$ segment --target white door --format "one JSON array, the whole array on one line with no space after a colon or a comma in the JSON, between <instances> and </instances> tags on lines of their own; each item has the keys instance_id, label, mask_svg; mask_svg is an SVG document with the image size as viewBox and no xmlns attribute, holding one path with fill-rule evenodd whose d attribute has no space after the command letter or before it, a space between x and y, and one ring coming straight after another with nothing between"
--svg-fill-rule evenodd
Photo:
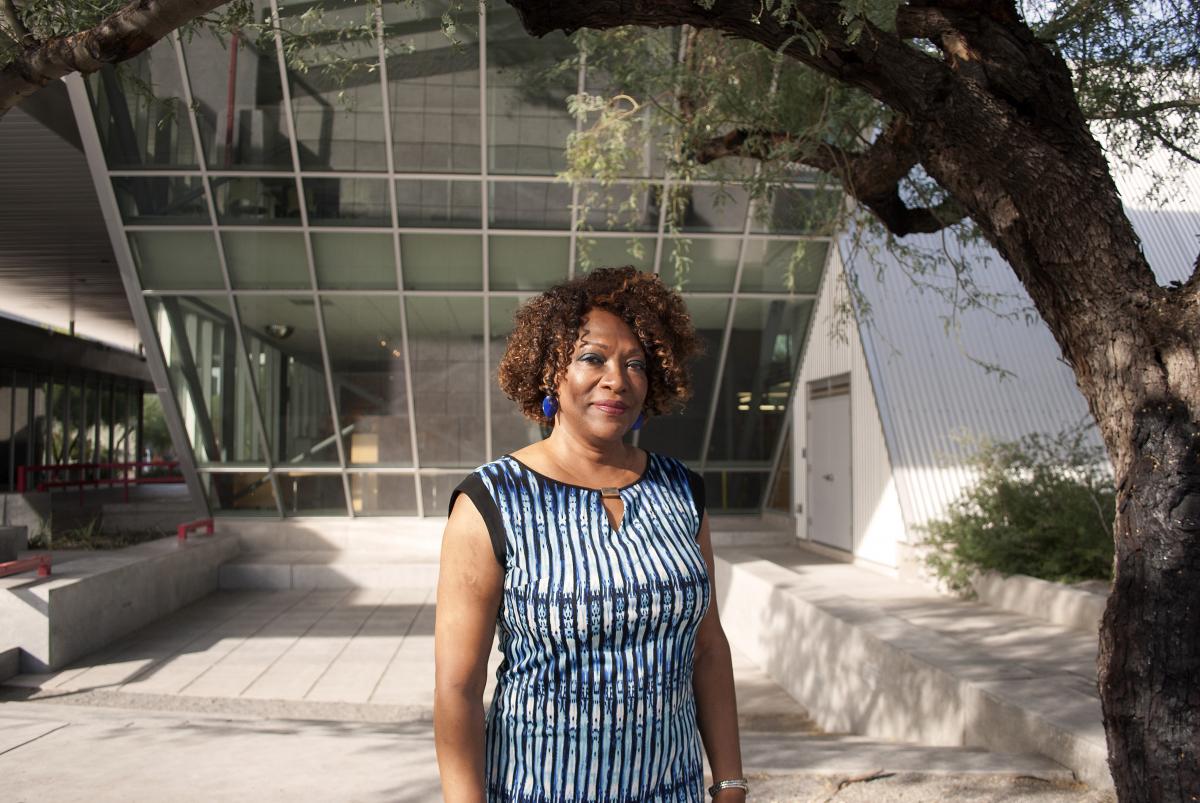
<instances>
[{"instance_id":1,"label":"white door","mask_svg":"<svg viewBox=\"0 0 1200 803\"><path fill-rule=\"evenodd\" d=\"M834 395L819 395L808 400L807 483L808 530L811 540L852 553L854 547L851 526L851 494L850 471L851 461L850 414L850 397L848 391Z\"/></svg>"}]
</instances>

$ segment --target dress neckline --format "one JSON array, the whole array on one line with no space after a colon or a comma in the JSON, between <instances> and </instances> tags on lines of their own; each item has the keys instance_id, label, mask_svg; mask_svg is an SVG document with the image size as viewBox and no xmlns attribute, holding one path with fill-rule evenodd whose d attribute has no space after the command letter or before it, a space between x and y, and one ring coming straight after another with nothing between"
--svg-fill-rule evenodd
<instances>
[{"instance_id":1,"label":"dress neckline","mask_svg":"<svg viewBox=\"0 0 1200 803\"><path fill-rule=\"evenodd\" d=\"M603 489L589 487L567 482L548 476L527 465L510 453L503 455L510 459L524 470L545 481L558 485L597 493L601 493ZM639 484L649 475L653 455L650 451L636 447L646 454L646 461L641 473L633 482L615 489L622 492Z\"/></svg>"}]
</instances>

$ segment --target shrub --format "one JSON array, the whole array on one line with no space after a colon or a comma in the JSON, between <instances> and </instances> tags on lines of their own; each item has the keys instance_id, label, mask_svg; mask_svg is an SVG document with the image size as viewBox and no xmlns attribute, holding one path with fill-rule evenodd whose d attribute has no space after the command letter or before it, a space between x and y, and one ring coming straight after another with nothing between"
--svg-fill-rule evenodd
<instances>
[{"instance_id":1,"label":"shrub","mask_svg":"<svg viewBox=\"0 0 1200 803\"><path fill-rule=\"evenodd\" d=\"M1086 430L1074 429L1052 436L1030 435L1014 442L981 441L971 463L978 481L951 505L946 519L931 522L925 527L926 563L952 590L970 593L970 576L976 571L994 570L1003 574L1022 574L1058 582L1076 582L1088 579L1111 579L1114 550L1110 526L1115 513L1115 498L1110 468L1103 450L1086 444Z\"/></svg>"}]
</instances>

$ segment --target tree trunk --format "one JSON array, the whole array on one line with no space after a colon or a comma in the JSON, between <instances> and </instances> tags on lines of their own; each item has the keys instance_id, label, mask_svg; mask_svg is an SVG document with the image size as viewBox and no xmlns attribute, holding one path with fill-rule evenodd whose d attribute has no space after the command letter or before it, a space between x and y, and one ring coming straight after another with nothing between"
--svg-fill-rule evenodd
<instances>
[{"instance_id":1,"label":"tree trunk","mask_svg":"<svg viewBox=\"0 0 1200 803\"><path fill-rule=\"evenodd\" d=\"M721 0L707 10L694 0L510 0L530 33L639 24L651 26L692 25L755 41L830 76L863 89L905 119L921 165L971 217L1014 270L1057 341L1100 428L1118 483L1115 581L1102 627L1098 675L1112 772L1121 801L1195 801L1200 795L1200 263L1186 284L1159 287L1123 208L1102 152L1079 109L1066 63L1033 35L1009 0L909 2L898 11L896 34L871 27L852 42L837 15L844 5L830 0L795 0L794 10L824 38L812 52L755 0ZM941 59L910 45L914 39L935 43Z\"/></svg>"}]
</instances>

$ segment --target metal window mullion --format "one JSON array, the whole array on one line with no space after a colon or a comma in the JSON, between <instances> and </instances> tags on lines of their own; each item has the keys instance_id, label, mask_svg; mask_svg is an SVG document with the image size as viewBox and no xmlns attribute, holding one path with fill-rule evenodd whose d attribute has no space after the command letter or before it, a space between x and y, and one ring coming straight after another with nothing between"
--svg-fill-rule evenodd
<instances>
[{"instance_id":1,"label":"metal window mullion","mask_svg":"<svg viewBox=\"0 0 1200 803\"><path fill-rule=\"evenodd\" d=\"M408 425L413 466L412 472L418 516L423 516L421 489L418 473L419 463L415 408L413 393L411 356L409 348L405 290L403 272L394 158L394 148L388 76L386 58L386 47L381 5L376 4L376 17L383 110L386 162L389 174L388 189L391 216L394 258L397 286L397 301L400 310L401 348L404 361L404 377Z\"/></svg>"},{"instance_id":2,"label":"metal window mullion","mask_svg":"<svg viewBox=\"0 0 1200 803\"><path fill-rule=\"evenodd\" d=\"M488 91L487 74L487 11L485 2L480 2L478 8L479 42L479 58L480 150L481 162L480 179L482 184L481 199L481 240L484 296L483 301L483 321L482 340L483 348L485 451L486 459L491 461L493 453L493 428L491 404L490 339L490 260L489 235L490 230L489 163Z\"/></svg>"},{"instance_id":3,"label":"metal window mullion","mask_svg":"<svg viewBox=\"0 0 1200 803\"><path fill-rule=\"evenodd\" d=\"M179 33L174 31L172 37L180 74L194 145L201 181L205 191L206 203L219 266L225 290L225 297L229 303L231 320L239 356L246 372L246 377L252 396L255 426L274 492L277 511L281 519L284 515L281 490L270 471L273 461L270 441L267 436L266 420L262 411L262 397L244 335L238 303L233 294L231 278L215 205L215 198L195 112L196 104L191 91L190 78ZM237 368L235 364L232 371L235 383ZM226 444L227 456L231 444ZM233 388L227 388L224 392L232 392Z\"/></svg>"},{"instance_id":4,"label":"metal window mullion","mask_svg":"<svg viewBox=\"0 0 1200 803\"><path fill-rule=\"evenodd\" d=\"M577 257L578 230L581 222L578 215L580 194L578 182L572 182L571 189L571 217L568 256L568 279L574 279ZM582 95L586 90L586 78L587 54L584 50L580 55L580 62L577 74L577 94ZM583 129L583 116L577 116L575 122L575 130L578 135Z\"/></svg>"},{"instance_id":5,"label":"metal window mullion","mask_svg":"<svg viewBox=\"0 0 1200 803\"><path fill-rule=\"evenodd\" d=\"M310 295L314 303L318 337L324 370L324 378L330 411L331 424L340 467L342 471L343 500L349 516L353 516L348 480L345 473L346 458L338 413L336 394L332 380L332 366L328 351L321 300L316 290L317 281L311 231L303 185L292 102L286 64L284 59L281 28L282 24L278 8L278 0L270 0L284 114L286 122L302 231L304 237L306 258L310 281Z\"/></svg>"}]
</instances>

